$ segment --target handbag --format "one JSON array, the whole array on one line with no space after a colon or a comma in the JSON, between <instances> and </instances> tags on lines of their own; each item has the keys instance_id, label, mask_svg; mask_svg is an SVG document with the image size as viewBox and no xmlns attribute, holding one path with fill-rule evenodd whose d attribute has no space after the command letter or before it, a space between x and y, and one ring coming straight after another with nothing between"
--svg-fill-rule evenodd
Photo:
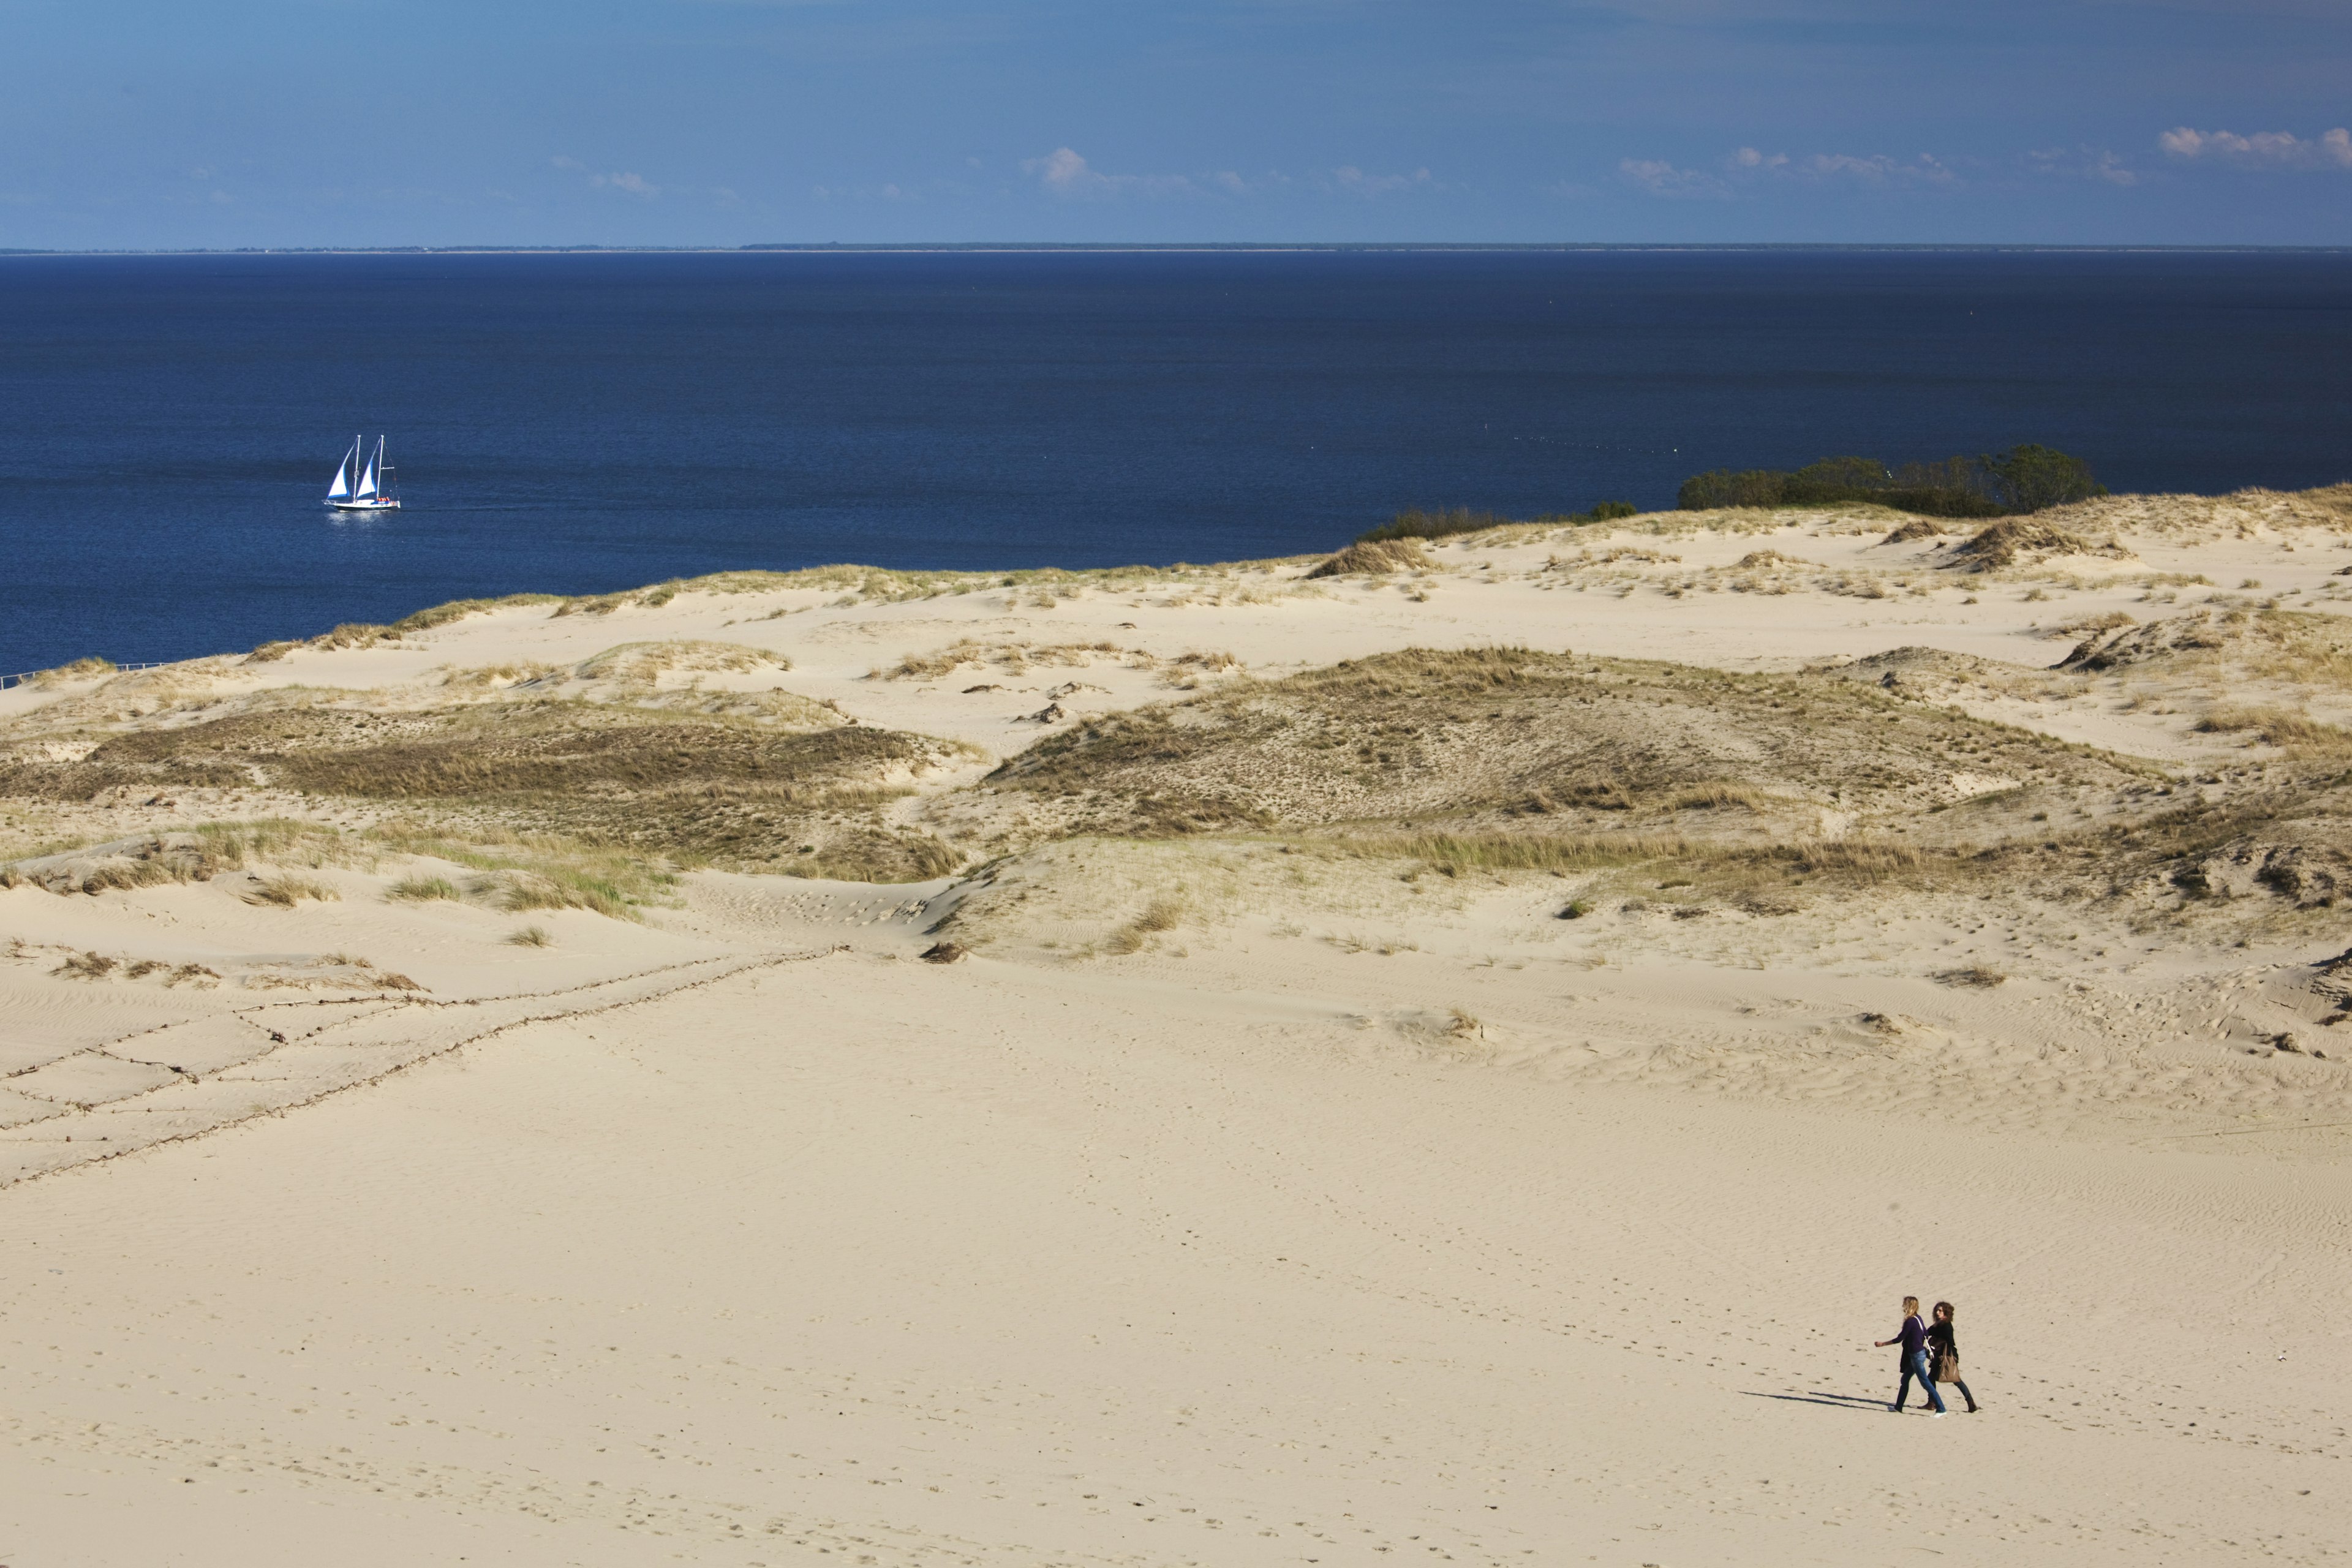
<instances>
[{"instance_id":1,"label":"handbag","mask_svg":"<svg viewBox=\"0 0 2352 1568\"><path fill-rule=\"evenodd\" d=\"M1940 1350L1933 1359L1932 1373L1935 1383L1958 1383L1960 1379L1960 1366L1956 1348Z\"/></svg>"}]
</instances>

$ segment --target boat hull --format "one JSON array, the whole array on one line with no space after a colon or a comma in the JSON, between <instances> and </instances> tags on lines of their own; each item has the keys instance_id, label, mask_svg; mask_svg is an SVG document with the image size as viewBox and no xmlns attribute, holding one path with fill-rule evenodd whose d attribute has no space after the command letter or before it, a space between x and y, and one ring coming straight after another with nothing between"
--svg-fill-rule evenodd
<instances>
[{"instance_id":1,"label":"boat hull","mask_svg":"<svg viewBox=\"0 0 2352 1568\"><path fill-rule=\"evenodd\" d=\"M344 511L384 511L401 509L397 500L330 500L325 503L331 509Z\"/></svg>"}]
</instances>

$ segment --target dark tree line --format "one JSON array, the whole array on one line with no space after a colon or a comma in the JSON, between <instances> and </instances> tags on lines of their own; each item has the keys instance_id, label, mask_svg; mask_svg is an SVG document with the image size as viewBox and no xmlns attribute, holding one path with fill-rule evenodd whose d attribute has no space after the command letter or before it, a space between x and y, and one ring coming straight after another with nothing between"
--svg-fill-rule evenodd
<instances>
[{"instance_id":1,"label":"dark tree line","mask_svg":"<svg viewBox=\"0 0 2352 1568\"><path fill-rule=\"evenodd\" d=\"M1925 515L1962 518L2015 515L2107 494L2083 459L2035 444L2023 444L2002 452L1888 467L1877 459L1856 457L1828 458L1795 470L1713 470L1685 480L1677 495L1680 509L1696 510L1732 507L1767 508L1865 501Z\"/></svg>"}]
</instances>

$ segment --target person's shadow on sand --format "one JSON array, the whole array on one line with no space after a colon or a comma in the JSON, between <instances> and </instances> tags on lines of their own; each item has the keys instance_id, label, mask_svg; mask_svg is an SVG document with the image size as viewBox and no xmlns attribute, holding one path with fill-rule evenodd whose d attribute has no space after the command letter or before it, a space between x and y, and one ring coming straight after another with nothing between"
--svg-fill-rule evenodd
<instances>
[{"instance_id":1,"label":"person's shadow on sand","mask_svg":"<svg viewBox=\"0 0 2352 1568\"><path fill-rule=\"evenodd\" d=\"M1742 1391L1743 1396L1786 1402L1812 1404L1849 1411L1885 1411L1889 1403L1885 1398L1840 1394L1818 1392L1796 1393L1766 1393L1759 1391Z\"/></svg>"}]
</instances>

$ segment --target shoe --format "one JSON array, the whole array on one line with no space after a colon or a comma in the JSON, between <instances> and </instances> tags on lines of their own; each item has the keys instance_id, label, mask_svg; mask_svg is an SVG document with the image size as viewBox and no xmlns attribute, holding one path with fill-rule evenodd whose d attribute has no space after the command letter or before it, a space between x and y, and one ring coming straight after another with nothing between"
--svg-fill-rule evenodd
<instances>
[{"instance_id":1,"label":"shoe","mask_svg":"<svg viewBox=\"0 0 2352 1568\"><path fill-rule=\"evenodd\" d=\"M1944 1418L1945 1412L1931 1412L1931 1418L1939 1419Z\"/></svg>"},{"instance_id":2,"label":"shoe","mask_svg":"<svg viewBox=\"0 0 2352 1568\"><path fill-rule=\"evenodd\" d=\"M1891 1413L1901 1415L1905 1407L1899 1405L1890 1405L1888 1407Z\"/></svg>"}]
</instances>

